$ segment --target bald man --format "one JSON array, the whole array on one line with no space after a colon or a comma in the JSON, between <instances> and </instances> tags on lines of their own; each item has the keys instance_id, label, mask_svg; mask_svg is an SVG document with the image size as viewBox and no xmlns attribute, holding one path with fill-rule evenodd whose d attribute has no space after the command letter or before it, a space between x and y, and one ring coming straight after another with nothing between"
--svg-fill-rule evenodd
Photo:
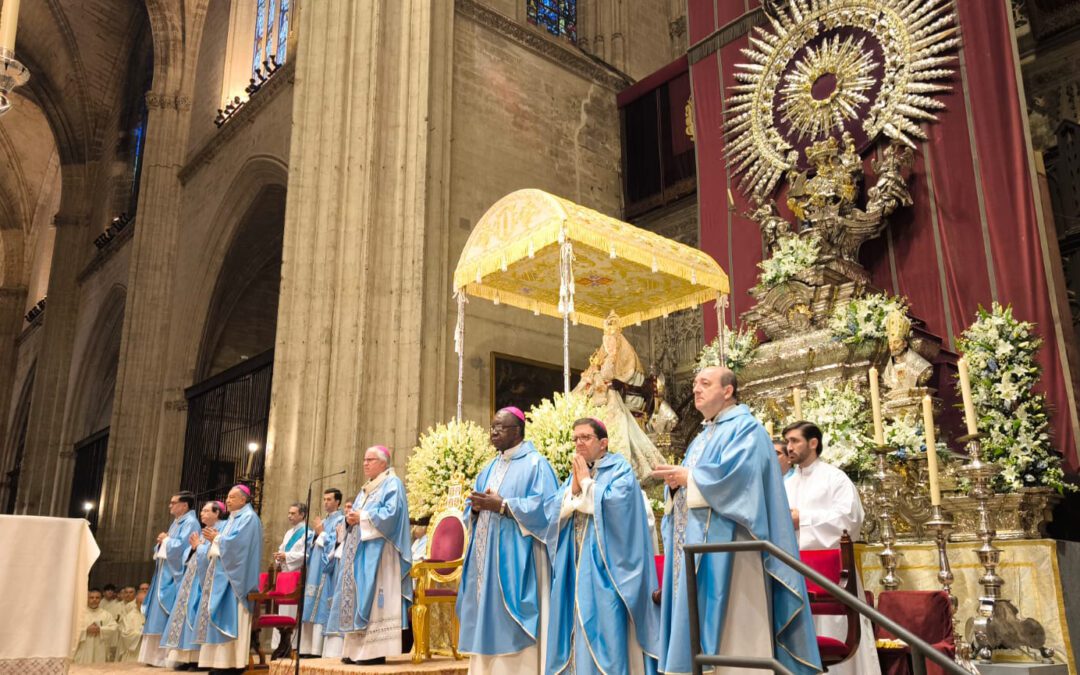
<instances>
[{"instance_id":1,"label":"bald man","mask_svg":"<svg viewBox=\"0 0 1080 675\"><path fill-rule=\"evenodd\" d=\"M344 636L343 663L368 665L385 663L387 657L403 654L402 631L408 626L408 610L412 601L412 584L408 574L411 567L411 540L405 486L392 467L389 448L380 445L367 448L362 465L367 481L345 514L345 521L351 528L345 538L341 555L340 603L330 610L338 612L338 628Z\"/></svg>"},{"instance_id":2,"label":"bald man","mask_svg":"<svg viewBox=\"0 0 1080 675\"><path fill-rule=\"evenodd\" d=\"M684 567L684 545L767 539L797 557L798 548L779 465L769 435L746 406L738 403L736 374L722 366L703 367L695 378L693 388L695 406L704 416L703 428L688 448L682 466L659 465L652 474L666 483L665 515L662 526L666 559L662 588L659 672L686 673L691 671L686 578ZM822 671L803 577L759 551L736 554L705 554L697 559L698 601L702 653L731 656L774 657L795 674L806 675ZM718 672L752 674L760 671L724 668Z\"/></svg>"}]
</instances>

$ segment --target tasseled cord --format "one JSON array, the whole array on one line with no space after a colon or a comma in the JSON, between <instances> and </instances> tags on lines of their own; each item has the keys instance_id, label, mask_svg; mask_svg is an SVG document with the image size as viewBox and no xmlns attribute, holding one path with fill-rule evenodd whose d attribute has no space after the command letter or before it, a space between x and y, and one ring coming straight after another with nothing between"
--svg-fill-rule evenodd
<instances>
[{"instance_id":1,"label":"tasseled cord","mask_svg":"<svg viewBox=\"0 0 1080 675\"><path fill-rule=\"evenodd\" d=\"M571 241L564 236L560 236L561 243L560 250L560 285L558 311L563 315L563 360L564 394L570 394L569 333L570 315L575 312L574 301L575 287L573 273L573 250Z\"/></svg>"},{"instance_id":2,"label":"tasseled cord","mask_svg":"<svg viewBox=\"0 0 1080 675\"><path fill-rule=\"evenodd\" d=\"M457 303L457 318L454 336L454 348L458 358L457 397L456 418L459 423L463 420L463 385L464 351L465 307L467 301L464 289L459 289L453 293Z\"/></svg>"}]
</instances>

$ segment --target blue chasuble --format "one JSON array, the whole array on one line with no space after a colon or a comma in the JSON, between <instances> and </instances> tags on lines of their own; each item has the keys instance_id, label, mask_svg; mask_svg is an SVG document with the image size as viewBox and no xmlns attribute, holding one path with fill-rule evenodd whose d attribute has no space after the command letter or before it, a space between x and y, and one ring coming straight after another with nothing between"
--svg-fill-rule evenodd
<instances>
[{"instance_id":1,"label":"blue chasuble","mask_svg":"<svg viewBox=\"0 0 1080 675\"><path fill-rule=\"evenodd\" d=\"M180 584L175 604L160 644L164 648L183 650L197 650L200 646L195 641L195 624L202 595L203 582L209 562L208 555L210 542L205 539L188 555L184 576ZM224 525L225 521L219 521L212 527L219 532Z\"/></svg>"},{"instance_id":2,"label":"blue chasuble","mask_svg":"<svg viewBox=\"0 0 1080 675\"><path fill-rule=\"evenodd\" d=\"M343 633L358 632L367 630L373 602L402 602L402 629L408 626L408 610L412 600L412 584L409 574L411 567L411 538L405 486L391 468L368 483L354 499L354 509L368 515L367 519L381 536L366 541L361 539L361 528L358 524L347 534L340 562L342 568L338 630ZM400 563L400 598L376 598L379 561L384 550L389 544Z\"/></svg>"},{"instance_id":3,"label":"blue chasuble","mask_svg":"<svg viewBox=\"0 0 1080 675\"><path fill-rule=\"evenodd\" d=\"M149 635L160 635L164 633L169 617L175 603L179 584L184 575L186 555L190 549L189 538L192 533L201 531L201 527L196 514L192 509L173 521L167 533L168 538L164 546L165 557L156 559L156 568L151 585L143 604L145 619L143 633Z\"/></svg>"},{"instance_id":4,"label":"blue chasuble","mask_svg":"<svg viewBox=\"0 0 1080 675\"><path fill-rule=\"evenodd\" d=\"M493 459L477 477L475 488L479 493L490 489L504 499L508 513L505 517L487 510L474 515L468 505L464 520L473 527L465 560L456 608L460 625L458 650L465 653L487 655L513 654L534 645L539 635L540 605L537 564L550 565L544 558L536 559L537 550L550 549L555 535L545 509L546 503L557 490L557 479L549 462L527 441Z\"/></svg>"},{"instance_id":5,"label":"blue chasuble","mask_svg":"<svg viewBox=\"0 0 1080 675\"><path fill-rule=\"evenodd\" d=\"M673 507L662 523L664 549L667 553L662 588L660 673L691 673L687 599L683 548L685 544L735 541L738 527L754 539L770 541L797 557L798 546L781 474L770 437L744 404L724 410L714 421L706 421L701 432L690 445L683 462L708 506L700 508L688 507L686 488L667 493ZM776 559L762 553L774 640L774 657L793 672L801 675L822 671L803 577ZM727 553L697 556L698 603L702 649L706 654L717 654L726 612L734 555Z\"/></svg>"},{"instance_id":6,"label":"blue chasuble","mask_svg":"<svg viewBox=\"0 0 1080 675\"><path fill-rule=\"evenodd\" d=\"M640 486L629 462L622 455L609 453L596 462L593 469L592 515L575 511L559 528L552 568L551 608L547 648L547 668L549 673L631 673L629 631L633 630L645 657L644 671L656 672L660 613L650 594L658 588L647 516ZM564 498L572 486L572 474L548 504L550 519L558 524Z\"/></svg>"},{"instance_id":7,"label":"blue chasuble","mask_svg":"<svg viewBox=\"0 0 1080 675\"><path fill-rule=\"evenodd\" d=\"M338 510L326 516L323 522L322 546L314 546L310 552L305 590L303 621L325 626L329 617L331 600L334 592L333 582L336 559L333 555L337 542L337 525L344 521L344 511Z\"/></svg>"},{"instance_id":8,"label":"blue chasuble","mask_svg":"<svg viewBox=\"0 0 1080 675\"><path fill-rule=\"evenodd\" d=\"M222 644L238 638L238 611L241 603L250 612L252 607L247 598L250 593L258 590L262 545L262 527L260 519L250 504L231 514L215 540L221 557L210 557L206 573L196 626L196 642L210 644Z\"/></svg>"}]
</instances>

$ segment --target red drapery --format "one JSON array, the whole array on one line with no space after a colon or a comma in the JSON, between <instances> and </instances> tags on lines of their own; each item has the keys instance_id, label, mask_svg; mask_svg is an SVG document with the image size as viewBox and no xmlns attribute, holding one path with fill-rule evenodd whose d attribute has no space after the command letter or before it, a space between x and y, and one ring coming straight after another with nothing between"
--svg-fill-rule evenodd
<instances>
[{"instance_id":1,"label":"red drapery","mask_svg":"<svg viewBox=\"0 0 1080 675\"><path fill-rule=\"evenodd\" d=\"M1010 29L1011 13L1006 0L955 0L963 45L950 93L940 97L946 105L937 122L924 125L930 142L920 144L910 186L916 205L896 213L885 236L866 245L860 255L878 287L908 298L915 315L952 350L959 334L973 320L978 305L988 307L993 300L1012 304L1016 317L1034 322L1045 341L1039 358L1043 369L1042 386L1052 407L1055 446L1063 452L1066 469L1075 473L1080 467L1077 442L1077 410L1060 326L1055 321L1039 222L1037 195L1017 78L1016 53ZM725 103L723 94L733 83L734 64L745 59L739 50L747 45L743 34L696 61L691 48L691 76L696 128L701 244L729 273L732 285L732 307L727 318L731 324L754 303L746 291L755 284L763 249L756 225L744 217L750 201L736 190L724 166L722 125ZM756 0L688 0L689 41L692 46L727 28L759 4ZM714 313L706 310L706 334L712 337L717 329ZM951 401L950 378L941 378L942 396Z\"/></svg>"}]
</instances>

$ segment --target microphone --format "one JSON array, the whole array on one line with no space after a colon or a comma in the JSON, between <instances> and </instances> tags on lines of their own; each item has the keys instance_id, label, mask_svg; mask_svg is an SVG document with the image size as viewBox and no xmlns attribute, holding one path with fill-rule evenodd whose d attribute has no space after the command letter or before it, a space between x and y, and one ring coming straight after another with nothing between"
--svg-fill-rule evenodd
<instances>
[{"instance_id":1,"label":"microphone","mask_svg":"<svg viewBox=\"0 0 1080 675\"><path fill-rule=\"evenodd\" d=\"M295 675L300 675L300 667L299 648L302 644L304 617L305 598L307 591L308 558L309 536L310 531L305 523L304 549L301 565L300 587L303 591L298 600L296 618L296 641L298 648L298 657L295 664ZM310 517L310 508L313 485L328 478L346 474L347 470L343 469L336 472L315 478L309 484L306 502L308 517Z\"/></svg>"},{"instance_id":2,"label":"microphone","mask_svg":"<svg viewBox=\"0 0 1080 675\"><path fill-rule=\"evenodd\" d=\"M347 469L342 469L342 470L329 474L313 479L309 484L309 490L316 483L327 478L345 474L347 473Z\"/></svg>"}]
</instances>

